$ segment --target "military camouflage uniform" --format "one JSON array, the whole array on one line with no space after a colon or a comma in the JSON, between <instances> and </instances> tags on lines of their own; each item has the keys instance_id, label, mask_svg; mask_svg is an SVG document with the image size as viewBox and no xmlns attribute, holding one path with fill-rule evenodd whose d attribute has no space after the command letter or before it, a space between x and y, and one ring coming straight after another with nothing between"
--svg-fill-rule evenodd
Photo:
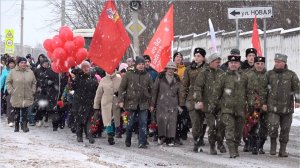
<instances>
[{"instance_id":1,"label":"military camouflage uniform","mask_svg":"<svg viewBox=\"0 0 300 168\"><path fill-rule=\"evenodd\" d=\"M183 78L181 82L180 93L180 101L179 99L180 106L186 106L189 111L189 114L191 119L192 125L192 132L193 138L195 142L195 147L199 147L201 143L200 141L200 137L203 133L203 129L202 128L205 116L205 114L199 110L195 110L194 105L195 105L194 100L194 84L197 76L203 67L207 66L204 62L200 65L198 65L193 61L190 66L187 67L184 73L184 74Z\"/></svg>"},{"instance_id":2,"label":"military camouflage uniform","mask_svg":"<svg viewBox=\"0 0 300 168\"><path fill-rule=\"evenodd\" d=\"M260 72L254 68L249 71L246 74L248 77L249 88L247 89L253 90L251 97L252 99L255 98L255 103L253 109L254 110L259 113L259 118L258 122L252 129L248 138L250 141L250 147L252 150L253 155L254 154L258 154L257 153L259 149L260 154L264 154L263 147L264 143L267 138L267 113L261 109L262 105L266 104L267 94L267 83L266 70L264 70ZM253 116L253 110L250 115L248 112L249 115Z\"/></svg>"},{"instance_id":3,"label":"military camouflage uniform","mask_svg":"<svg viewBox=\"0 0 300 168\"><path fill-rule=\"evenodd\" d=\"M204 107L203 112L205 112L205 115L209 129L208 132L208 139L211 146L211 154L216 154L215 148L215 144L217 141L218 147L222 153L227 151L226 150L223 144L223 140L225 135L225 132L224 125L221 120L221 113L219 105L215 108L213 110L209 100L212 99L215 84L220 78L220 77L224 72L220 69L213 69L208 67L202 70L201 70L196 79L194 87L195 97L195 102L202 102L204 103Z\"/></svg>"},{"instance_id":4,"label":"military camouflage uniform","mask_svg":"<svg viewBox=\"0 0 300 168\"><path fill-rule=\"evenodd\" d=\"M285 69L274 69L267 72L267 77L269 86L268 91L268 97L267 101L268 109L269 134L271 139L271 149L270 154L275 156L276 152L276 139L278 136L278 129L280 125L280 134L279 139L280 145L279 156L287 156L286 149L286 144L288 143L290 130L292 121L292 115L294 112L294 100L296 103L300 103L300 83L297 75L286 67Z\"/></svg>"},{"instance_id":5,"label":"military camouflage uniform","mask_svg":"<svg viewBox=\"0 0 300 168\"><path fill-rule=\"evenodd\" d=\"M218 99L220 99L220 103L222 116L222 120L225 125L225 133L226 141L229 151L230 157L235 157L239 156L238 151L238 147L240 143L242 135L245 116L244 112L247 102L251 91L248 88L248 78L242 70L233 71L229 70L223 74L221 78L216 84L214 93L211 99L215 107L212 107L213 110L217 105ZM248 103L251 104L253 103Z\"/></svg>"}]
</instances>

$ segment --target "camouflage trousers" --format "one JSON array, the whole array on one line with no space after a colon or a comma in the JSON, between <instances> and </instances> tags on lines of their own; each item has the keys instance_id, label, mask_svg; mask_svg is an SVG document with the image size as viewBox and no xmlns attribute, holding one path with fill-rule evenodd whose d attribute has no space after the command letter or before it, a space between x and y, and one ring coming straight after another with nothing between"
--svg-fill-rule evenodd
<instances>
[{"instance_id":1,"label":"camouflage trousers","mask_svg":"<svg viewBox=\"0 0 300 168\"><path fill-rule=\"evenodd\" d=\"M244 123L245 120L244 117L240 116L237 116L233 114L222 114L222 120L225 126L225 131L226 143L228 147L231 146L237 146L240 144L242 136Z\"/></svg>"},{"instance_id":2,"label":"camouflage trousers","mask_svg":"<svg viewBox=\"0 0 300 168\"><path fill-rule=\"evenodd\" d=\"M223 142L223 140L225 136L225 126L221 119L221 113L216 114L210 113L206 113L205 115L207 122L208 128L209 126L208 133L208 139L210 144L215 144L216 141L220 146Z\"/></svg>"},{"instance_id":3,"label":"camouflage trousers","mask_svg":"<svg viewBox=\"0 0 300 168\"><path fill-rule=\"evenodd\" d=\"M291 126L292 120L292 113L288 114L282 114L274 113L270 112L269 114L268 112L268 118L269 134L271 138L277 138L278 136L278 130L280 125L280 129L279 142L283 143L287 143L289 140L289 134Z\"/></svg>"},{"instance_id":4,"label":"camouflage trousers","mask_svg":"<svg viewBox=\"0 0 300 168\"><path fill-rule=\"evenodd\" d=\"M199 110L191 110L190 112L189 110L190 119L191 117L192 127L192 133L194 141L199 141L200 137L204 132L203 131L203 125L205 117L205 113L203 111Z\"/></svg>"}]
</instances>

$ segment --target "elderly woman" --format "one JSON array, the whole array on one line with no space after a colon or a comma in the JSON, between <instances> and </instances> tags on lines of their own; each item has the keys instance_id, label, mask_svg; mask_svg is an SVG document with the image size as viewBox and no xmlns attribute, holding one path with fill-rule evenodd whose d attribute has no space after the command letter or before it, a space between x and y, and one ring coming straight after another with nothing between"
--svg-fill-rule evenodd
<instances>
[{"instance_id":1,"label":"elderly woman","mask_svg":"<svg viewBox=\"0 0 300 168\"><path fill-rule=\"evenodd\" d=\"M178 111L183 111L179 106L179 98L180 78L175 72L177 68L176 64L173 62L169 62L166 67L166 70L160 73L154 84L152 91L152 100L150 109L152 112L155 107L156 109L156 118L158 129L158 137L159 135L158 144L162 144L166 141L168 146L174 146L175 144L176 127Z\"/></svg>"},{"instance_id":2,"label":"elderly woman","mask_svg":"<svg viewBox=\"0 0 300 168\"><path fill-rule=\"evenodd\" d=\"M11 96L10 102L15 112L15 132L19 132L19 127L20 121L21 119L21 128L23 132L27 132L30 130L27 126L27 119L28 107L32 105L34 100L33 96L36 90L36 84L37 82L34 74L32 70L29 70L31 69L27 67L27 62L26 58L22 57L20 57L17 61L17 67L12 70L11 71L8 76L6 81L6 85L7 91Z\"/></svg>"},{"instance_id":3,"label":"elderly woman","mask_svg":"<svg viewBox=\"0 0 300 168\"><path fill-rule=\"evenodd\" d=\"M121 77L116 72L112 74L106 74L106 76L100 81L96 94L94 101L94 108L98 114L101 106L102 117L104 126L106 127L106 131L108 135L108 143L111 145L115 144L114 139L114 131L116 127L119 127L120 123L120 109L118 105L118 99L117 101L118 91L121 81Z\"/></svg>"},{"instance_id":4,"label":"elderly woman","mask_svg":"<svg viewBox=\"0 0 300 168\"><path fill-rule=\"evenodd\" d=\"M72 88L74 91L74 95L73 102L72 111L75 117L77 140L79 142L83 142L83 131L85 132L86 136L89 140L90 143L94 143L94 140L91 133L87 131L88 129L88 125L90 121L90 119L94 112L93 107L94 99L95 95L98 85L98 83L94 73L91 72L91 66L89 62L88 61L84 61L81 65L81 69L78 69L78 71L75 76L75 78L72 82Z\"/></svg>"}]
</instances>

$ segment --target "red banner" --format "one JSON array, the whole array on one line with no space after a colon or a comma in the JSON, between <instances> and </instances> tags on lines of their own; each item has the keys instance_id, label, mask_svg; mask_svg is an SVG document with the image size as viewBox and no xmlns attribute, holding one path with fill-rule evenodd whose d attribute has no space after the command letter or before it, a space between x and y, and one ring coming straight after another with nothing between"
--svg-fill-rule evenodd
<instances>
[{"instance_id":1,"label":"red banner","mask_svg":"<svg viewBox=\"0 0 300 168\"><path fill-rule=\"evenodd\" d=\"M112 74L118 65L122 58L126 50L130 44L130 39L127 32L123 25L122 21L116 9L115 4L113 0L108 0L105 5L99 17L99 21L95 30L91 43L88 58L108 73Z\"/></svg>"},{"instance_id":2,"label":"red banner","mask_svg":"<svg viewBox=\"0 0 300 168\"><path fill-rule=\"evenodd\" d=\"M172 48L172 43L174 34L173 25L173 16L174 6L173 3L164 17L161 21L156 32L155 33L148 46L145 52L144 51L144 55L149 55L151 58L151 65L155 70L159 72L163 71L165 67L170 60Z\"/></svg>"},{"instance_id":3,"label":"red banner","mask_svg":"<svg viewBox=\"0 0 300 168\"><path fill-rule=\"evenodd\" d=\"M259 35L257 27L256 16L255 16L253 24L253 28L252 39L252 43L253 49L254 47L257 51L257 54L260 58L262 55L262 53L260 44Z\"/></svg>"}]
</instances>

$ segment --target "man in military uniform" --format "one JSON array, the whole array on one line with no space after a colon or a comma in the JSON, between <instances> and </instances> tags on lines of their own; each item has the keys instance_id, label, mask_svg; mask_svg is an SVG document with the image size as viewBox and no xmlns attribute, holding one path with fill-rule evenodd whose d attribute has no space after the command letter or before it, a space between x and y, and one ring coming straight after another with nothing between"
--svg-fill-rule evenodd
<instances>
[{"instance_id":1,"label":"man in military uniform","mask_svg":"<svg viewBox=\"0 0 300 168\"><path fill-rule=\"evenodd\" d=\"M221 78L216 84L211 101L212 101L212 105L211 109L215 109L218 104L218 100L220 100L221 111L222 115L222 120L225 125L225 132L226 142L229 150L230 158L234 158L239 156L238 149L242 135L245 115L244 112L250 93L250 90L248 90L248 79L244 72L239 69L240 63L240 56L230 55L228 57L228 69Z\"/></svg>"},{"instance_id":2,"label":"man in military uniform","mask_svg":"<svg viewBox=\"0 0 300 168\"><path fill-rule=\"evenodd\" d=\"M246 70L251 70L249 69L253 68L254 64L254 58L257 57L257 50L254 48L249 48L247 49L246 50L246 59L243 63L242 61L241 69Z\"/></svg>"},{"instance_id":3,"label":"man in military uniform","mask_svg":"<svg viewBox=\"0 0 300 168\"><path fill-rule=\"evenodd\" d=\"M264 143L267 138L267 114L266 112L267 108L266 104L267 94L267 81L265 65L265 57L255 57L254 62L254 68L247 72L249 83L249 88L247 89L253 90L253 94L250 98L255 102L254 106L249 106L247 120L248 123L244 126L248 132L244 132L245 139L249 140L249 145L252 150L252 154L264 154L263 147Z\"/></svg>"},{"instance_id":4,"label":"man in military uniform","mask_svg":"<svg viewBox=\"0 0 300 168\"><path fill-rule=\"evenodd\" d=\"M186 108L188 109L189 113L192 123L192 133L194 141L194 147L193 151L198 152L201 143L203 143L203 139L200 138L203 133L203 124L205 116L203 112L200 111L202 110L195 110L194 105L195 105L194 100L194 84L197 76L200 71L205 65L205 58L206 52L204 49L200 48L195 48L194 53L194 60L185 70L183 78L181 82L180 93L180 98L179 102L181 107Z\"/></svg>"},{"instance_id":5,"label":"man in military uniform","mask_svg":"<svg viewBox=\"0 0 300 168\"><path fill-rule=\"evenodd\" d=\"M288 157L288 153L286 151L286 146L288 142L294 108L300 108L300 83L296 73L292 71L287 68L287 60L288 56L283 54L275 53L275 64L273 70L267 71L268 86L269 84L268 92L267 107L268 111L269 133L271 141L270 155L276 155L276 147L277 145L278 129L280 125L280 133L279 137L280 147L278 157Z\"/></svg>"},{"instance_id":6,"label":"man in military uniform","mask_svg":"<svg viewBox=\"0 0 300 168\"><path fill-rule=\"evenodd\" d=\"M208 132L208 138L210 146L210 155L217 155L215 143L217 142L219 151L222 153L226 153L226 149L223 144L224 134L225 134L224 125L220 119L221 115L219 105L217 108L213 109L210 108L209 100L212 99L212 94L214 90L214 86L216 82L224 72L220 68L221 58L215 53L207 58L208 67L201 70L196 79L194 87L195 95L195 109L200 110L205 113L205 115L209 129Z\"/></svg>"}]
</instances>

